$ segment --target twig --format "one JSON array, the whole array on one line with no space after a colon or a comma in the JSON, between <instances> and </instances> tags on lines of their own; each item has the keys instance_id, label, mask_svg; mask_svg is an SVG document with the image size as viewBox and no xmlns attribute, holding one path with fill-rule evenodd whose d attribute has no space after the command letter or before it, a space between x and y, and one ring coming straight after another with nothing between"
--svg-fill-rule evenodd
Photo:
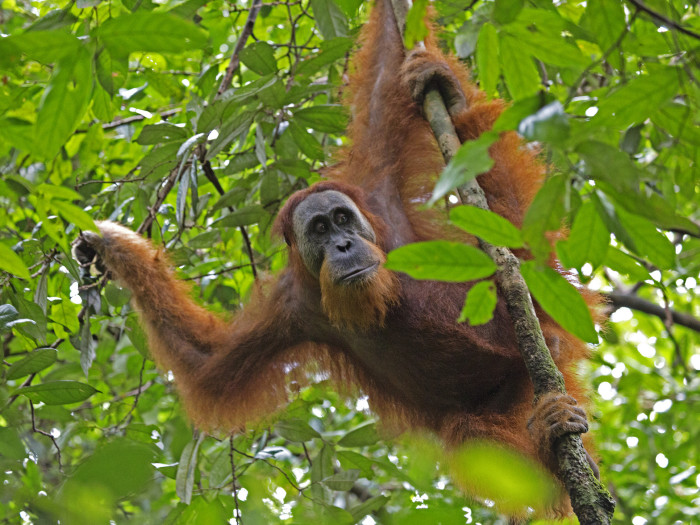
<instances>
[{"instance_id":1,"label":"twig","mask_svg":"<svg viewBox=\"0 0 700 525\"><path fill-rule=\"evenodd\" d=\"M692 329L700 333L700 320L689 314L679 312L670 308L667 310L662 307L631 293L619 292L616 291L604 294L604 297L608 299L609 303L615 307L614 309L625 307L655 316L659 318L664 322L667 318L667 311L673 323Z\"/></svg>"},{"instance_id":2,"label":"twig","mask_svg":"<svg viewBox=\"0 0 700 525\"><path fill-rule=\"evenodd\" d=\"M240 37L237 42L225 74L217 92L218 97L227 90L231 83L233 77L234 71L238 68L240 61L239 55L253 31L254 25L262 4L262 0L254 0L250 8L246 22Z\"/></svg>"},{"instance_id":3,"label":"twig","mask_svg":"<svg viewBox=\"0 0 700 525\"><path fill-rule=\"evenodd\" d=\"M653 10L648 7L639 0L627 0L634 6L641 11L646 13L664 24L664 26L668 26L680 32L696 39L700 40L700 34L694 32L681 26L680 24Z\"/></svg>"},{"instance_id":4,"label":"twig","mask_svg":"<svg viewBox=\"0 0 700 525\"><path fill-rule=\"evenodd\" d=\"M165 182L158 191L156 200L153 205L149 209L147 216L135 232L141 234L150 228L156 216L158 210L163 203L179 177L184 170L184 164L179 164L174 168L173 168Z\"/></svg>"},{"instance_id":5,"label":"twig","mask_svg":"<svg viewBox=\"0 0 700 525\"><path fill-rule=\"evenodd\" d=\"M519 348L534 387L535 401L545 393L554 392L565 393L563 376L556 366L546 345L527 285L519 272L520 262L507 248L494 246L479 239L480 247L497 263L497 282L504 297L513 322ZM602 484L595 477L589 465L579 434L567 434L557 441L556 450L559 467L559 475L569 493L573 509L583 525L609 524L614 510L614 502ZM423 108L447 164L461 145L440 93L434 88L426 93ZM488 210L486 198L476 179L457 189L462 202ZM407 4L411 0L392 0L395 9L398 2ZM397 18L398 28L405 28L405 21ZM405 7L401 10L406 13L409 8Z\"/></svg>"},{"instance_id":6,"label":"twig","mask_svg":"<svg viewBox=\"0 0 700 525\"><path fill-rule=\"evenodd\" d=\"M32 431L39 434L43 435L49 438L52 442L57 451L57 458L58 462L59 470L63 475L64 472L62 463L61 450L56 440L53 435L36 427L35 414L34 406L32 400L29 401L31 413Z\"/></svg>"},{"instance_id":7,"label":"twig","mask_svg":"<svg viewBox=\"0 0 700 525\"><path fill-rule=\"evenodd\" d=\"M235 508L235 522L239 525L243 525L242 516L240 510L239 504L238 487L238 482L236 474L236 468L234 458L234 436L232 433L229 437L229 455L231 467L232 479L232 485Z\"/></svg>"}]
</instances>

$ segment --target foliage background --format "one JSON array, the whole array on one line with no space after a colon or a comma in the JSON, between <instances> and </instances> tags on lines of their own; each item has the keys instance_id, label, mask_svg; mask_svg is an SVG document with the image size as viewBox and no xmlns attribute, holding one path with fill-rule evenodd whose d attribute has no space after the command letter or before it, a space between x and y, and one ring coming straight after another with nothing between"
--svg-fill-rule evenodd
<instances>
[{"instance_id":1,"label":"foliage background","mask_svg":"<svg viewBox=\"0 0 700 525\"><path fill-rule=\"evenodd\" d=\"M428 440L379 437L364 398L342 398L319 377L316 385L292 393L292 404L270 421L233 436L204 434L192 429L182 414L170 377L155 370L125 290L82 275L70 255L70 242L97 218L122 221L166 247L198 297L219 312L235 311L244 303L256 276L284 266L283 244L269 236L270 221L287 195L319 179L319 171L342 140L347 117L339 105L358 28L366 20L368 5L358 0L313 0L265 2L248 36L244 27L251 6L227 1L76 0L71 2L4 0L0 5L0 431L0 519L4 523L223 522L242 514L244 523L428 523L503 523L487 497L469 501L457 490ZM608 295L611 318L589 363L582 370L595 391L592 418L603 479L617 499L616 523L693 523L700 512L698 459L700 382L698 201L700 13L696 4L682 0L615 1L435 1L443 43L465 61L484 90L514 102L506 126L542 144L553 175L522 232L532 248L546 252L537 239L564 221L571 226L570 240L557 246L558 257L584 281ZM517 495L525 487L505 461L486 455L499 487L514 481ZM233 57L233 88L217 94ZM419 37L420 22L408 30Z\"/></svg>"}]
</instances>

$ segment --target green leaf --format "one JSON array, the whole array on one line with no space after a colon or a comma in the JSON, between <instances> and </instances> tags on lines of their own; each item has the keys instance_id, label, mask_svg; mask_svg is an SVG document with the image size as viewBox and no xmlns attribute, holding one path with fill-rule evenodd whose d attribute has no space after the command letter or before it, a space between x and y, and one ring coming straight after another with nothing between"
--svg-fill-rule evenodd
<instances>
[{"instance_id":1,"label":"green leaf","mask_svg":"<svg viewBox=\"0 0 700 525\"><path fill-rule=\"evenodd\" d=\"M525 261L521 267L521 273L526 282L531 293L543 309L547 313L566 330L586 342L597 343L598 338L590 312L584 300L577 289L561 275L551 268L539 266L535 261Z\"/></svg>"},{"instance_id":2,"label":"green leaf","mask_svg":"<svg viewBox=\"0 0 700 525\"><path fill-rule=\"evenodd\" d=\"M623 129L633 124L641 123L649 117L650 112L649 108L656 108L660 107L673 98L679 88L678 80L680 71L674 67L660 67L653 69L653 73L634 77L625 85L617 89L599 102L597 114L593 118L593 123L617 129Z\"/></svg>"},{"instance_id":3,"label":"green leaf","mask_svg":"<svg viewBox=\"0 0 700 525\"><path fill-rule=\"evenodd\" d=\"M602 264L605 259L610 241L610 235L605 224L599 215L593 202L587 201L579 210L574 221L569 237L566 241L560 241L556 247L559 252L559 245L565 245L566 256L561 258L565 266L572 268L580 268L588 261L595 269Z\"/></svg>"},{"instance_id":4,"label":"green leaf","mask_svg":"<svg viewBox=\"0 0 700 525\"><path fill-rule=\"evenodd\" d=\"M12 43L22 52L32 59L45 64L53 63L65 57L75 56L81 46L80 41L73 35L66 31L62 30L40 31L28 31L20 35L11 36L7 38L8 42Z\"/></svg>"},{"instance_id":5,"label":"green leaf","mask_svg":"<svg viewBox=\"0 0 700 525\"><path fill-rule=\"evenodd\" d=\"M52 365L57 360L57 353L55 349L51 348L38 348L19 361L12 364L8 370L6 378L12 380L38 372Z\"/></svg>"},{"instance_id":6,"label":"green leaf","mask_svg":"<svg viewBox=\"0 0 700 525\"><path fill-rule=\"evenodd\" d=\"M260 75L265 75L272 74L277 72L277 65L274 53L274 48L268 42L258 41L246 46L240 53L240 59L246 67Z\"/></svg>"},{"instance_id":7,"label":"green leaf","mask_svg":"<svg viewBox=\"0 0 700 525\"><path fill-rule=\"evenodd\" d=\"M3 330L7 328L9 323L19 318L19 313L13 305L9 304L0 305L0 330Z\"/></svg>"},{"instance_id":8,"label":"green leaf","mask_svg":"<svg viewBox=\"0 0 700 525\"><path fill-rule=\"evenodd\" d=\"M500 62L506 84L511 95L514 100L519 100L535 94L541 89L540 77L532 58L529 53L525 52L519 39L505 33L500 33L499 39Z\"/></svg>"},{"instance_id":9,"label":"green leaf","mask_svg":"<svg viewBox=\"0 0 700 525\"><path fill-rule=\"evenodd\" d=\"M517 130L521 121L530 115L533 115L546 105L557 100L551 94L543 93L524 98L515 102L504 110L494 124L493 131L500 132L513 130Z\"/></svg>"},{"instance_id":10,"label":"green leaf","mask_svg":"<svg viewBox=\"0 0 700 525\"><path fill-rule=\"evenodd\" d=\"M476 139L463 143L457 152L442 172L436 184L428 205L432 205L451 191L468 182L477 176L490 170L494 163L493 159L489 155L489 147L499 138L495 132L486 132Z\"/></svg>"},{"instance_id":11,"label":"green leaf","mask_svg":"<svg viewBox=\"0 0 700 525\"><path fill-rule=\"evenodd\" d=\"M337 445L345 447L361 447L376 444L379 440L376 430L376 426L374 422L367 422L348 431L337 443Z\"/></svg>"},{"instance_id":12,"label":"green leaf","mask_svg":"<svg viewBox=\"0 0 700 525\"><path fill-rule=\"evenodd\" d=\"M321 482L332 490L341 491L350 491L359 477L359 470L352 469L350 470L344 471L326 478Z\"/></svg>"},{"instance_id":13,"label":"green leaf","mask_svg":"<svg viewBox=\"0 0 700 525\"><path fill-rule=\"evenodd\" d=\"M98 390L87 384L75 381L65 380L50 381L37 385L24 387L17 390L15 394L20 394L25 396L35 403L42 402L48 405L57 405L70 404L83 401L91 396L98 391Z\"/></svg>"},{"instance_id":14,"label":"green leaf","mask_svg":"<svg viewBox=\"0 0 700 525\"><path fill-rule=\"evenodd\" d=\"M380 510L389 502L389 497L385 496L374 496L349 509L349 511L356 523L359 523L362 519L365 516Z\"/></svg>"},{"instance_id":15,"label":"green leaf","mask_svg":"<svg viewBox=\"0 0 700 525\"><path fill-rule=\"evenodd\" d=\"M307 107L294 111L294 117L296 122L305 127L328 133L336 133L344 131L347 125L347 114L344 108L338 105L318 105L316 106Z\"/></svg>"},{"instance_id":16,"label":"green leaf","mask_svg":"<svg viewBox=\"0 0 700 525\"><path fill-rule=\"evenodd\" d=\"M258 223L268 216L267 212L259 205L251 205L239 209L229 214L214 222L213 225L218 228L223 227L238 227Z\"/></svg>"},{"instance_id":17,"label":"green leaf","mask_svg":"<svg viewBox=\"0 0 700 525\"><path fill-rule=\"evenodd\" d=\"M501 25L506 24L514 20L522 9L524 5L524 0L494 0L493 17L496 22Z\"/></svg>"},{"instance_id":18,"label":"green leaf","mask_svg":"<svg viewBox=\"0 0 700 525\"><path fill-rule=\"evenodd\" d=\"M497 31L493 25L487 22L482 27L479 33L476 49L476 60L478 69L480 86L488 95L492 96L497 94L497 85L500 74L499 51L499 43Z\"/></svg>"},{"instance_id":19,"label":"green leaf","mask_svg":"<svg viewBox=\"0 0 700 525\"><path fill-rule=\"evenodd\" d=\"M287 131L290 133L293 139L303 154L313 160L324 160L325 156L323 148L317 139L305 129L294 121L290 121Z\"/></svg>"},{"instance_id":20,"label":"green leaf","mask_svg":"<svg viewBox=\"0 0 700 525\"><path fill-rule=\"evenodd\" d=\"M333 0L310 0L310 4L314 14L314 18L323 37L326 40L338 37L344 37L348 36L348 22L346 17L342 11Z\"/></svg>"},{"instance_id":21,"label":"green leaf","mask_svg":"<svg viewBox=\"0 0 700 525\"><path fill-rule=\"evenodd\" d=\"M29 271L20 257L9 247L2 243L0 243L0 270L2 270L15 275L20 278L27 280L31 279Z\"/></svg>"},{"instance_id":22,"label":"green leaf","mask_svg":"<svg viewBox=\"0 0 700 525\"><path fill-rule=\"evenodd\" d=\"M613 247L609 247L606 256L604 264L609 268L617 272L628 276L635 281L640 282L649 278L649 272L632 257L618 249Z\"/></svg>"},{"instance_id":23,"label":"green leaf","mask_svg":"<svg viewBox=\"0 0 700 525\"><path fill-rule=\"evenodd\" d=\"M675 267L675 250L673 245L669 239L655 228L655 226L648 220L635 214L630 213L621 208L616 211L622 225L634 241L634 246L627 246L633 251L662 269L669 269Z\"/></svg>"},{"instance_id":24,"label":"green leaf","mask_svg":"<svg viewBox=\"0 0 700 525\"><path fill-rule=\"evenodd\" d=\"M509 35L513 42L518 42L523 52L533 56L545 63L565 68L573 68L582 69L589 64L589 59L582 54L580 50L572 40L562 37L561 33L554 32L547 24L539 24L533 21L509 25L503 32ZM530 64L534 65L530 59Z\"/></svg>"},{"instance_id":25,"label":"green leaf","mask_svg":"<svg viewBox=\"0 0 700 525\"><path fill-rule=\"evenodd\" d=\"M582 28L586 29L591 36L598 44L601 51L606 52L616 43L626 29L625 15L623 5L623 3L616 0L599 0L592 2L587 2L584 14L581 20L580 24ZM612 59L614 66L619 68L622 64L618 53L613 52L608 56L608 60Z\"/></svg>"},{"instance_id":26,"label":"green leaf","mask_svg":"<svg viewBox=\"0 0 700 525\"><path fill-rule=\"evenodd\" d=\"M558 145L563 145L568 138L570 129L569 118L560 102L556 100L538 110L535 114L525 117L520 123L518 130L527 140L534 141L547 142Z\"/></svg>"},{"instance_id":27,"label":"green leaf","mask_svg":"<svg viewBox=\"0 0 700 525\"><path fill-rule=\"evenodd\" d=\"M189 441L181 453L176 476L176 493L185 504L191 503L195 479L195 475L197 468L198 452L200 445L206 434L202 432L196 440Z\"/></svg>"},{"instance_id":28,"label":"green leaf","mask_svg":"<svg viewBox=\"0 0 700 525\"><path fill-rule=\"evenodd\" d=\"M194 49L202 49L208 45L208 37L204 31L193 24L170 14L159 12L139 11L135 13L122 15L108 20L101 25L98 31L98 36L116 57L136 51L167 52L179 52Z\"/></svg>"},{"instance_id":29,"label":"green leaf","mask_svg":"<svg viewBox=\"0 0 700 525\"><path fill-rule=\"evenodd\" d=\"M403 246L389 253L385 266L389 269L406 273L416 279L424 279L451 282L460 282L480 279L489 276L495 272L496 267L492 260L485 253L474 247L460 243L445 241L428 241Z\"/></svg>"},{"instance_id":30,"label":"green leaf","mask_svg":"<svg viewBox=\"0 0 700 525\"><path fill-rule=\"evenodd\" d=\"M185 127L179 126L166 122L161 122L153 125L147 125L142 128L141 132L136 140L137 143L143 145L151 145L172 142L182 142L188 138L190 134Z\"/></svg>"},{"instance_id":31,"label":"green leaf","mask_svg":"<svg viewBox=\"0 0 700 525\"><path fill-rule=\"evenodd\" d=\"M27 457L27 453L16 428L0 427L0 456L6 459L13 460L22 460Z\"/></svg>"},{"instance_id":32,"label":"green leaf","mask_svg":"<svg viewBox=\"0 0 700 525\"><path fill-rule=\"evenodd\" d=\"M82 209L75 205L65 201L52 200L51 205L58 213L66 221L75 225L82 230L97 231L97 228L92 217Z\"/></svg>"},{"instance_id":33,"label":"green leaf","mask_svg":"<svg viewBox=\"0 0 700 525\"><path fill-rule=\"evenodd\" d=\"M522 229L523 237L537 257L545 257L549 254L550 248L549 242L544 234L549 231L556 231L561 227L563 218L565 214L565 198L567 190L567 179L561 175L556 175L549 178L537 193L524 218Z\"/></svg>"},{"instance_id":34,"label":"green leaf","mask_svg":"<svg viewBox=\"0 0 700 525\"><path fill-rule=\"evenodd\" d=\"M79 52L75 55L61 60L56 67L50 82L44 93L39 110L35 127L36 140L44 152L43 157L50 160L55 155L75 130L82 119L88 104L93 83L90 57L84 48L79 48Z\"/></svg>"},{"instance_id":35,"label":"green leaf","mask_svg":"<svg viewBox=\"0 0 700 525\"><path fill-rule=\"evenodd\" d=\"M428 35L428 29L425 22L427 5L427 0L415 0L410 4L410 8L406 14L404 36L404 45L408 50L413 49L416 43L425 39Z\"/></svg>"},{"instance_id":36,"label":"green leaf","mask_svg":"<svg viewBox=\"0 0 700 525\"><path fill-rule=\"evenodd\" d=\"M305 421L300 419L292 419L290 420L280 421L275 426L277 433L286 440L297 442L303 442L322 437L322 436Z\"/></svg>"},{"instance_id":37,"label":"green leaf","mask_svg":"<svg viewBox=\"0 0 700 525\"><path fill-rule=\"evenodd\" d=\"M476 236L496 246L504 246L512 248L518 248L523 246L523 240L520 230L506 219L489 210L485 210L474 206L457 206L450 211L450 218L451 222L463 230Z\"/></svg>"},{"instance_id":38,"label":"green leaf","mask_svg":"<svg viewBox=\"0 0 700 525\"><path fill-rule=\"evenodd\" d=\"M458 319L458 322L463 322L468 320L471 326L483 325L489 322L493 317L493 313L497 303L497 295L495 286L492 281L482 281L475 284L469 291L466 298L464 306Z\"/></svg>"},{"instance_id":39,"label":"green leaf","mask_svg":"<svg viewBox=\"0 0 700 525\"><path fill-rule=\"evenodd\" d=\"M110 96L114 96L118 91L125 84L128 73L128 54L114 55L106 49L103 49L95 55L95 66L98 82Z\"/></svg>"},{"instance_id":40,"label":"green leaf","mask_svg":"<svg viewBox=\"0 0 700 525\"><path fill-rule=\"evenodd\" d=\"M337 37L332 39L323 41L320 46L320 50L317 54L305 59L303 57L296 70L296 76L303 75L309 76L319 71L324 67L345 56L351 48L353 43L353 39L345 37Z\"/></svg>"},{"instance_id":41,"label":"green leaf","mask_svg":"<svg viewBox=\"0 0 700 525\"><path fill-rule=\"evenodd\" d=\"M472 441L460 448L447 462L450 474L459 484L480 498L489 499L497 503L498 509L502 512L522 513L525 508L530 507L542 512L554 505L560 490L552 477L534 461L513 450L497 445L492 442Z\"/></svg>"}]
</instances>

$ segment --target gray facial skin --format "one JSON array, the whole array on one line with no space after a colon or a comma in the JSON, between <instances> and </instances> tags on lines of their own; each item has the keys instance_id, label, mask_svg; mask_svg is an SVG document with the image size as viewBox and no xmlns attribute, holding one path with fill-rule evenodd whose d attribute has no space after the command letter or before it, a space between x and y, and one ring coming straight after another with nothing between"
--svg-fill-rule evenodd
<instances>
[{"instance_id":1,"label":"gray facial skin","mask_svg":"<svg viewBox=\"0 0 700 525\"><path fill-rule=\"evenodd\" d=\"M319 279L324 260L327 265L327 269L334 284L345 285L365 281L376 273L381 260L369 245L376 243L376 236L368 221L349 197L339 191L329 190L323 192L311 194L295 209L293 217L293 228L296 241L302 260L311 274Z\"/></svg>"}]
</instances>

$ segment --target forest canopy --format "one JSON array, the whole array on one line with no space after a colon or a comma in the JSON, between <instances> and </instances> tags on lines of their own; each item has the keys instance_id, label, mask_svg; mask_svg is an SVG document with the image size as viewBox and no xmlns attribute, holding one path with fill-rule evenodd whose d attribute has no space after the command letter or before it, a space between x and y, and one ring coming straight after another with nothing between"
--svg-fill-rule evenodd
<instances>
[{"instance_id":1,"label":"forest canopy","mask_svg":"<svg viewBox=\"0 0 700 525\"><path fill-rule=\"evenodd\" d=\"M244 305L256 281L286 265L284 242L270 234L271 221L290 194L319 180L344 137L350 114L342 103L358 34L371 6L360 0L228 1L206 0L4 0L0 5L0 461L0 523L202 522L285 523L506 523L493 504L503 498L526 508L547 485L520 458L482 444L464 450L457 468L448 466L431 436L391 436L381 429L363 397L338 393L324 376L311 377L311 386L290 383L290 405L247 431L207 433L190 426L181 407L171 375L157 370L127 291L75 262L70 244L97 219L119 221L166 249L180 276L192 284L194 296L215 311L229 315ZM567 280L524 267L532 295L560 324L592 344L592 357L579 372L591 386L593 411L589 415L603 481L617 501L614 524L688 523L699 519L700 361L700 7L685 0L472 0L433 1L441 46L458 56L487 95L508 101L497 131L515 130L539 149L547 167L547 180L520 229L488 224L474 234L527 245L540 261L553 251L574 279L602 293L609 322L594 325ZM489 169L488 140L466 142L436 188L436 201L463 181ZM467 301L462 322L486 323L493 292L485 285ZM407 20L406 44L422 40L427 0L416 0ZM442 261L434 273L459 274L459 256L444 245L441 253L418 255ZM482 497L467 499L457 486L480 478ZM564 225L570 234L552 247L546 234ZM450 217L457 226L475 222L466 211Z\"/></svg>"}]
</instances>

